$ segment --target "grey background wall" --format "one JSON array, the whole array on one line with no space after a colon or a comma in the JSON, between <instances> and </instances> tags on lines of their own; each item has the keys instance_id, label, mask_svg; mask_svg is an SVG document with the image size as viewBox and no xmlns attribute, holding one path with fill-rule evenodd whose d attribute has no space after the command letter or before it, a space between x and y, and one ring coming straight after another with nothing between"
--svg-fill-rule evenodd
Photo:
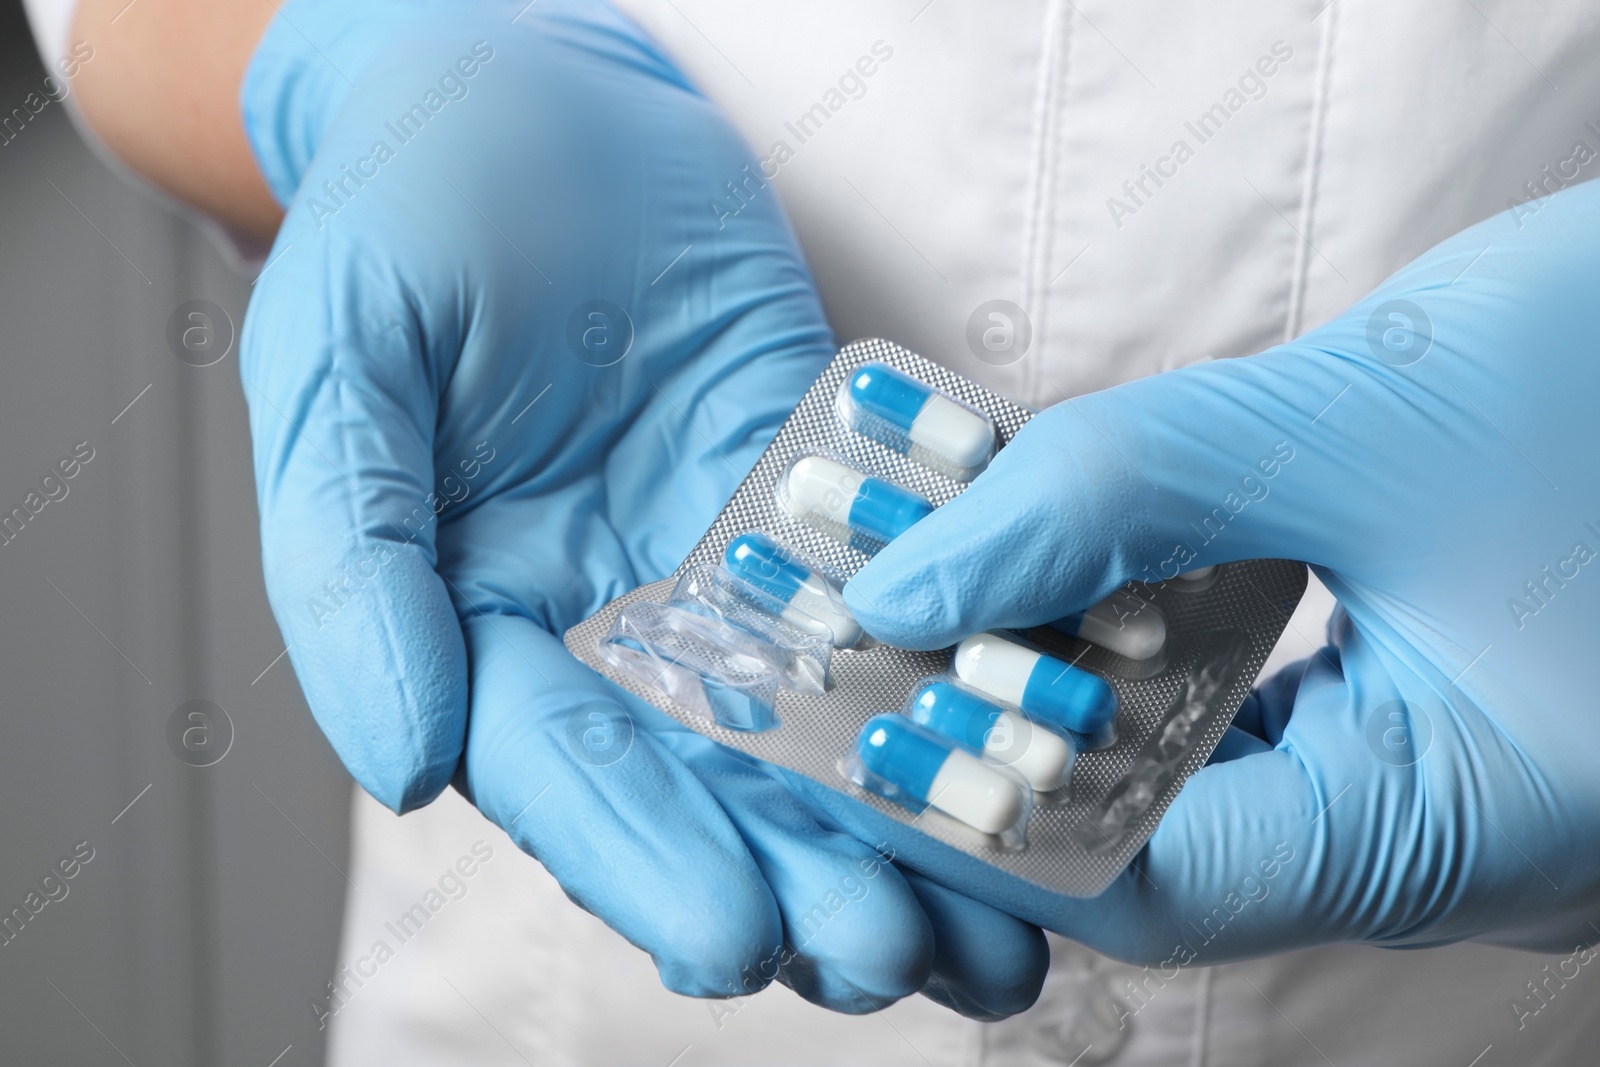
<instances>
[{"instance_id":1,"label":"grey background wall","mask_svg":"<svg viewBox=\"0 0 1600 1067\"><path fill-rule=\"evenodd\" d=\"M250 291L199 232L108 169L80 140L63 105L53 102L9 129L0 151L0 512L48 501L0 547L0 917L12 916L0 936L0 1061L7 1064L268 1065L299 1067L322 1062L321 1036L309 1007L333 968L345 882L348 780L304 707L262 590L247 430L235 348L213 366L195 367L176 358L167 341L168 319L186 300L207 299L226 311L236 335ZM0 2L0 116L10 116L45 79L15 0ZM174 710L192 700L211 701L232 722L231 747L210 767L185 763L167 739ZM94 455L71 479L39 483L84 442ZM75 850L93 857L64 880L55 865ZM214 712L211 757L228 732Z\"/></svg>"}]
</instances>

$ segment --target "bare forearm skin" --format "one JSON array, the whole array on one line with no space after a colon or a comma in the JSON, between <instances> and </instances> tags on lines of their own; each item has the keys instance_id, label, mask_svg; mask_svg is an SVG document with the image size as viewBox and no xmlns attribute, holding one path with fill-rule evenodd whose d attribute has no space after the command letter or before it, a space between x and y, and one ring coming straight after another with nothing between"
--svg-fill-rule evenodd
<instances>
[{"instance_id":1,"label":"bare forearm skin","mask_svg":"<svg viewBox=\"0 0 1600 1067\"><path fill-rule=\"evenodd\" d=\"M85 119L112 152L151 183L239 234L264 241L274 235L282 215L258 169L245 135L239 108L239 87L252 52L276 9L270 0L134 0L79 0L72 36L94 46L94 62L84 65L74 87Z\"/></svg>"}]
</instances>

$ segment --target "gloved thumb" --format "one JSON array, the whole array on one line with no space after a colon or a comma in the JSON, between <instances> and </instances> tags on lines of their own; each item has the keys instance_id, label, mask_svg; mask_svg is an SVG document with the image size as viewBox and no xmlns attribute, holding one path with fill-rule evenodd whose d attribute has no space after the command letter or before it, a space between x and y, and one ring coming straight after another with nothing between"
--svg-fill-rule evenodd
<instances>
[{"instance_id":1,"label":"gloved thumb","mask_svg":"<svg viewBox=\"0 0 1600 1067\"><path fill-rule=\"evenodd\" d=\"M846 585L845 598L868 633L897 647L942 648L984 628L1036 626L1084 608L1131 580L1158 583L1203 566L1251 558L1288 558L1337 567L1346 550L1334 533L1362 520L1344 505L1351 470L1397 470L1384 462L1382 421L1405 401L1406 382L1382 380L1396 371L1368 355L1364 361L1359 312L1313 335L1255 357L1204 363L1063 402L1040 413L1007 444L964 494L934 512L881 551ZM1359 419L1332 418L1345 392L1355 388L1373 402L1348 407ZM1393 479L1366 491L1403 496L1406 486Z\"/></svg>"},{"instance_id":2,"label":"gloved thumb","mask_svg":"<svg viewBox=\"0 0 1600 1067\"><path fill-rule=\"evenodd\" d=\"M446 584L435 571L438 514L468 491L480 492L490 476L469 480L493 454L491 444L475 454L464 441L436 441L437 382L448 375L457 345L421 334L415 317L398 313L406 283L377 274L344 231L313 234L297 212L279 243L312 246L312 253L296 249L260 279L244 329L241 370L250 407L266 587L288 651L314 717L351 773L369 793L396 812L427 804L447 785L460 760L467 716L466 652ZM432 291L452 291L441 281Z\"/></svg>"}]
</instances>

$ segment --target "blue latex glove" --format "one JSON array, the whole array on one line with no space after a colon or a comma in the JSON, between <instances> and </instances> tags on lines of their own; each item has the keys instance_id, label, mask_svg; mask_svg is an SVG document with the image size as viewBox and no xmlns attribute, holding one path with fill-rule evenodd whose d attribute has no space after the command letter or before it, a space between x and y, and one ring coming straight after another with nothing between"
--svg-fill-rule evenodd
<instances>
[{"instance_id":1,"label":"blue latex glove","mask_svg":"<svg viewBox=\"0 0 1600 1067\"><path fill-rule=\"evenodd\" d=\"M734 132L630 22L595 2L289 3L267 30L241 92L246 124L264 174L288 213L251 303L241 353L254 437L267 588L313 714L358 782L396 812L426 804L454 778L482 811L549 868L571 897L653 956L669 988L702 997L749 993L777 977L824 1006L862 1012L920 989L971 1015L1003 1015L1028 1006L1041 983L1046 958L1038 929L896 870L866 844L820 823L767 771L676 728L575 661L558 636L620 592L667 575L691 548L833 349L808 273L774 195Z\"/></svg>"},{"instance_id":2,"label":"blue latex glove","mask_svg":"<svg viewBox=\"0 0 1600 1067\"><path fill-rule=\"evenodd\" d=\"M1600 357L1600 184L1562 191L1538 211L1494 217L1431 250L1333 323L1257 357L1206 363L1076 399L1039 414L964 494L889 546L846 587L846 599L868 632L897 645L935 649L983 628L1040 624L1097 601L1126 581L1257 556L1308 560L1341 603L1325 649L1259 686L1214 762L1187 782L1137 862L1095 900L1052 899L1009 879L934 855L910 857L962 887L1119 958L1181 967L1340 941L1415 948L1467 939L1567 952L1600 937L1600 780L1592 765L1600 744L1593 669L1600 642Z\"/></svg>"}]
</instances>

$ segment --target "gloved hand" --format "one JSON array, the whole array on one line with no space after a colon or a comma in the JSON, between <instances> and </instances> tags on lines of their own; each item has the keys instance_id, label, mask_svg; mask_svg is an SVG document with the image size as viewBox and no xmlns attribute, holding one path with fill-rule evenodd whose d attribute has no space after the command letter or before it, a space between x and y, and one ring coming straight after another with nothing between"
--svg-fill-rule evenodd
<instances>
[{"instance_id":1,"label":"gloved hand","mask_svg":"<svg viewBox=\"0 0 1600 1067\"><path fill-rule=\"evenodd\" d=\"M832 352L810 277L770 186L732 130L631 23L601 4L561 0L320 4L290 0L265 35L241 91L246 125L263 172L288 213L248 309L241 368L251 410L268 592L314 716L357 781L396 812L426 804L454 778L481 810L551 871L572 898L652 955L668 987L697 996L745 995L777 976L814 1001L849 1012L872 1009L920 988L972 1015L1004 1015L1031 1004L1046 965L1038 930L893 868L866 844L821 825L769 772L682 731L604 682L565 651L559 634L623 591L672 572Z\"/></svg>"},{"instance_id":2,"label":"gloved hand","mask_svg":"<svg viewBox=\"0 0 1600 1067\"><path fill-rule=\"evenodd\" d=\"M887 547L849 583L844 596L868 632L895 645L937 649L983 628L1040 624L1097 601L1126 581L1255 557L1308 560L1340 602L1325 649L1259 685L1213 763L1189 779L1136 863L1095 900L1054 899L970 865L942 872L948 881L1120 959L1182 967L1345 940L1414 948L1466 939L1565 952L1600 935L1600 779L1592 764L1600 742L1591 671L1600 641L1600 357L1600 184L1564 190L1537 210L1493 217L1434 248L1332 323L1256 357L1201 364L1062 403L1033 419L967 492Z\"/></svg>"}]
</instances>

